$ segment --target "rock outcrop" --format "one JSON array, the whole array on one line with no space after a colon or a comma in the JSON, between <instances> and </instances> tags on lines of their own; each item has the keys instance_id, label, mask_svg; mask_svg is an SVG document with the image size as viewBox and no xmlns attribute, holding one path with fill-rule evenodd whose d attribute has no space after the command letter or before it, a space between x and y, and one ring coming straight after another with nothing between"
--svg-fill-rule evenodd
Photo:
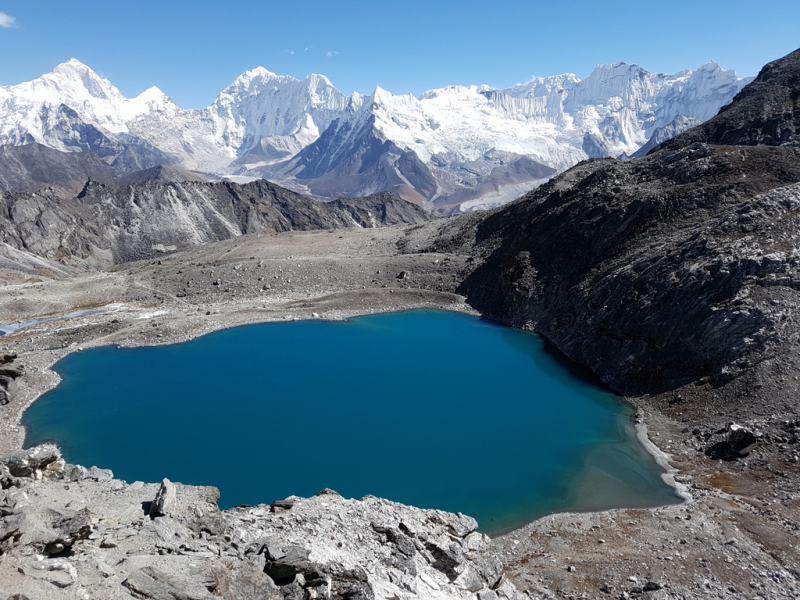
<instances>
[{"instance_id":1,"label":"rock outcrop","mask_svg":"<svg viewBox=\"0 0 800 600\"><path fill-rule=\"evenodd\" d=\"M100 480L90 478L65 484L66 467L53 446L30 449L0 459L0 465L21 463L42 465L43 456L62 466L37 479L25 474L6 477L0 499L0 598L22 593L29 597L72 598L79 588L95 598L208 599L220 597L241 600L331 598L373 599L382 598L444 598L519 599L523 597L501 573L501 562L493 553L490 538L475 531L477 523L468 516L410 507L369 496L359 500L346 499L328 489L310 499L294 497L273 504L219 511L217 489L173 484L166 480L160 484L127 483L114 479ZM169 506L159 503L167 497Z\"/></svg>"},{"instance_id":2,"label":"rock outcrop","mask_svg":"<svg viewBox=\"0 0 800 600\"><path fill-rule=\"evenodd\" d=\"M23 375L24 370L21 364L15 364L17 354L2 354L0 357L0 407L11 403L12 390L16 379Z\"/></svg>"},{"instance_id":3,"label":"rock outcrop","mask_svg":"<svg viewBox=\"0 0 800 600\"><path fill-rule=\"evenodd\" d=\"M800 149L791 146L792 136L763 137L765 119L751 120L750 105L775 107L777 118L788 120L786 99L792 100L800 74L800 50L772 64L717 117L667 143L644 158L627 162L605 159L585 161L511 205L484 216L463 218L443 225L431 249L472 254L477 266L458 289L476 309L499 319L541 333L572 359L590 367L615 389L629 395L654 394L702 379L719 386L768 358L788 356L787 347L795 347L799 329L793 317L800 301L800 238ZM731 140L786 142L790 145L711 145L728 135L719 133L735 121L737 134Z\"/></svg>"}]
</instances>

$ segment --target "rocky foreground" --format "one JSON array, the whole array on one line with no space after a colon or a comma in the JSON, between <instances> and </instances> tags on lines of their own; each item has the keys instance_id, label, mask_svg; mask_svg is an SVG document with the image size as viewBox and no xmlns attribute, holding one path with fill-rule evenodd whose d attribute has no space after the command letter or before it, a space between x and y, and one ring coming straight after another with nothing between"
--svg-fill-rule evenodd
<instances>
[{"instance_id":1,"label":"rocky foreground","mask_svg":"<svg viewBox=\"0 0 800 600\"><path fill-rule=\"evenodd\" d=\"M267 505L245 506L219 511L217 488L185 486L164 480L160 484L128 483L114 479L111 471L65 464L55 447L41 446L0 458L0 510L3 516L0 532L0 597L57 598L137 598L202 600L222 597L231 599L386 598L441 598L520 599L524 597L502 573L502 563L492 551L490 538L475 531L477 524L471 517L409 507L371 496L358 500L347 500L328 489L309 499L293 497Z\"/></svg>"}]
</instances>

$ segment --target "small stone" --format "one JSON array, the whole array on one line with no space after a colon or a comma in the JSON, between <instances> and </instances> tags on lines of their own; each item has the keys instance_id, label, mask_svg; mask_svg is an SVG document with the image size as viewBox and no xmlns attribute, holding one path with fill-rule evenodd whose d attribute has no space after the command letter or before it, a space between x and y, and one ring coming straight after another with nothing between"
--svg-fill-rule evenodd
<instances>
[{"instance_id":1,"label":"small stone","mask_svg":"<svg viewBox=\"0 0 800 600\"><path fill-rule=\"evenodd\" d=\"M101 469L93 465L88 471L88 477L97 481L111 481L113 478L113 472L108 469Z\"/></svg>"},{"instance_id":2,"label":"small stone","mask_svg":"<svg viewBox=\"0 0 800 600\"><path fill-rule=\"evenodd\" d=\"M570 572L574 572L577 570L575 566L570 565L570 566L567 567L567 571Z\"/></svg>"},{"instance_id":3,"label":"small stone","mask_svg":"<svg viewBox=\"0 0 800 600\"><path fill-rule=\"evenodd\" d=\"M644 591L656 591L661 590L663 586L657 583L650 581L645 584L643 588Z\"/></svg>"},{"instance_id":4,"label":"small stone","mask_svg":"<svg viewBox=\"0 0 800 600\"><path fill-rule=\"evenodd\" d=\"M439 585L429 576L424 572L419 575L421 580L434 590L439 590Z\"/></svg>"}]
</instances>

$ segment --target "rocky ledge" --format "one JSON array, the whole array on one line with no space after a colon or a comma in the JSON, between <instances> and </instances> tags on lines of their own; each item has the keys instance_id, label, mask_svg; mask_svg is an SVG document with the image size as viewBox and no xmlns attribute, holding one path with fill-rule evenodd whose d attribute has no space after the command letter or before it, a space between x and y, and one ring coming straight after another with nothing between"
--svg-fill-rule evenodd
<instances>
[{"instance_id":1,"label":"rocky ledge","mask_svg":"<svg viewBox=\"0 0 800 600\"><path fill-rule=\"evenodd\" d=\"M241 506L221 512L217 488L189 486L164 480L159 484L129 483L113 478L111 471L65 464L56 446L45 445L0 457L0 598L139 598L189 600L212 598L265 599L477 598L481 600L525 598L501 573L502 566L488 537L475 531L477 523L469 516L411 507L370 496L357 500L347 499L328 489L311 498L292 497L267 505Z\"/></svg>"}]
</instances>

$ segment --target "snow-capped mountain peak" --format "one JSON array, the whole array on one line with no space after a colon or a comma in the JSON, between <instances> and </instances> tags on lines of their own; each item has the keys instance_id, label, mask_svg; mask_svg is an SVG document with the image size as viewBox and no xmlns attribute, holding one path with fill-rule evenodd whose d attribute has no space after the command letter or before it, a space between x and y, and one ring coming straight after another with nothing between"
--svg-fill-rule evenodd
<instances>
[{"instance_id":1,"label":"snow-capped mountain peak","mask_svg":"<svg viewBox=\"0 0 800 600\"><path fill-rule=\"evenodd\" d=\"M483 193L506 198L512 193L498 190L505 184L515 189L554 170L564 170L588 156L631 156L658 131L663 136L697 120L709 119L748 82L712 61L696 69L672 74L655 74L625 62L598 65L584 81L571 73L533 79L502 90L485 85L452 85L415 95L395 95L378 85L370 95L343 95L324 74L311 74L302 79L277 74L259 66L236 77L205 110L181 110L160 88L152 87L129 100L114 85L74 58L35 80L14 86L0 87L0 143L22 144L37 141L61 150L94 149L110 162L124 158L126 166L177 160L186 168L215 173L274 177L287 186L303 177L296 189L312 189L312 177L337 177L346 171L348 179L333 185L329 179L315 188L346 195L348 185L354 190L377 190L380 181L392 181L413 198L425 198L442 206L456 198L472 202ZM356 149L364 155L360 160L372 179L368 183L343 154ZM324 171L335 163L341 171ZM374 152L389 152L379 161Z\"/></svg>"},{"instance_id":2,"label":"snow-capped mountain peak","mask_svg":"<svg viewBox=\"0 0 800 600\"><path fill-rule=\"evenodd\" d=\"M2 88L9 91L13 89L14 96L27 98L33 101L70 103L75 104L103 100L115 102L124 98L117 88L106 79L102 78L90 68L78 60L73 58L56 66L52 72L45 74L34 80L17 85Z\"/></svg>"},{"instance_id":3,"label":"snow-capped mountain peak","mask_svg":"<svg viewBox=\"0 0 800 600\"><path fill-rule=\"evenodd\" d=\"M572 87L581 80L575 75L570 73L560 75L545 77L535 77L524 83L519 83L509 88L498 90L505 94L513 97L522 98L543 97L562 92L566 88Z\"/></svg>"}]
</instances>

